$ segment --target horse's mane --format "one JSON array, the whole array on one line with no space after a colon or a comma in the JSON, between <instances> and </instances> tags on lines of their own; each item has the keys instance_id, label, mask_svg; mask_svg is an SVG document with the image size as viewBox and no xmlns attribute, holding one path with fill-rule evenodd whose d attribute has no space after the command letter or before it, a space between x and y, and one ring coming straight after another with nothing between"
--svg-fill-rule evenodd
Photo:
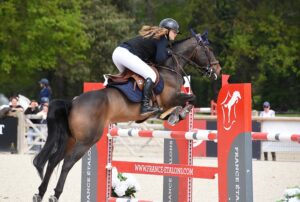
<instances>
[{"instance_id":1,"label":"horse's mane","mask_svg":"<svg viewBox=\"0 0 300 202\"><path fill-rule=\"evenodd\" d=\"M192 38L193 38L193 36L189 36L187 37L182 39L172 42L171 46L173 50L176 46L177 46L186 41ZM210 46L207 47L211 50L212 50L214 49ZM212 44L212 41L208 40L210 45Z\"/></svg>"},{"instance_id":2,"label":"horse's mane","mask_svg":"<svg viewBox=\"0 0 300 202\"><path fill-rule=\"evenodd\" d=\"M186 37L186 38L175 41L172 43L172 47L175 46L176 46L187 40L191 38L190 36L188 37Z\"/></svg>"}]
</instances>

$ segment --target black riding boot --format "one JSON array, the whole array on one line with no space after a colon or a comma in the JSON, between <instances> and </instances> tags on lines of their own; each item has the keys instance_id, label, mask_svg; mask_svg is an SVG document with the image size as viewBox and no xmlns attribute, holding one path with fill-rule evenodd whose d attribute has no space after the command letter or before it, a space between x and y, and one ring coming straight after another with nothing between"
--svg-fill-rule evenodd
<instances>
[{"instance_id":1,"label":"black riding boot","mask_svg":"<svg viewBox=\"0 0 300 202\"><path fill-rule=\"evenodd\" d=\"M150 106L150 100L152 97L152 91L154 83L152 82L151 78L147 78L145 81L144 85L143 94L142 105L141 110L141 114L151 113L159 110L158 108Z\"/></svg>"}]
</instances>

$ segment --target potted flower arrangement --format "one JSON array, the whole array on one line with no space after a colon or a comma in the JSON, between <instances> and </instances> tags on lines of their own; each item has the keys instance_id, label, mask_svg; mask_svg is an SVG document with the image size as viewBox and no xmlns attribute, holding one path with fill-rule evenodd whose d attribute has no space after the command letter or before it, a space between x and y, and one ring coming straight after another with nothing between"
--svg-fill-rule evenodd
<instances>
[{"instance_id":1,"label":"potted flower arrangement","mask_svg":"<svg viewBox=\"0 0 300 202\"><path fill-rule=\"evenodd\" d=\"M300 187L295 187L293 188L289 188L285 190L284 195L284 199L283 199L277 202L300 202Z\"/></svg>"},{"instance_id":2,"label":"potted flower arrangement","mask_svg":"<svg viewBox=\"0 0 300 202\"><path fill-rule=\"evenodd\" d=\"M135 197L135 193L140 190L140 186L136 179L135 179L133 175L125 173L118 173L117 169L113 167L112 172L112 196L115 197L130 198Z\"/></svg>"}]
</instances>

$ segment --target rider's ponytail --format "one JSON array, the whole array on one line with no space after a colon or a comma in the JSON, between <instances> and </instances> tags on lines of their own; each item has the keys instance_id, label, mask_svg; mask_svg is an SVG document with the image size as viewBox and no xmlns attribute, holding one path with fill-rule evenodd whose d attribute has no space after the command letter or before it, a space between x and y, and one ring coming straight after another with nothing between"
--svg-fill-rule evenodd
<instances>
[{"instance_id":1,"label":"rider's ponytail","mask_svg":"<svg viewBox=\"0 0 300 202\"><path fill-rule=\"evenodd\" d=\"M154 38L159 39L161 36L169 34L168 33L168 29L156 26L150 26L146 25L144 26L140 29L139 34L145 38L153 37Z\"/></svg>"}]
</instances>

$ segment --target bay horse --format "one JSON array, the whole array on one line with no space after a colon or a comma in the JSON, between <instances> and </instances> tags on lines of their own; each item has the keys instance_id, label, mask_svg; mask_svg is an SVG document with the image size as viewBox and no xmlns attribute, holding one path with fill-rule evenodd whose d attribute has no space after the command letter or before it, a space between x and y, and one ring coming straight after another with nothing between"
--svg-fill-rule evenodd
<instances>
[{"instance_id":1,"label":"bay horse","mask_svg":"<svg viewBox=\"0 0 300 202\"><path fill-rule=\"evenodd\" d=\"M140 115L141 103L131 103L119 90L113 88L105 88L101 90L87 92L82 94L72 101L60 100L54 100L50 103L47 120L48 132L47 139L44 146L38 155L34 158L33 163L37 170L42 182L38 189L40 193L33 195L33 201L37 202L41 201L46 191L51 174L60 161L64 160L58 182L54 191L54 195L49 198L49 201L58 201L63 189L68 174L70 170L74 165L102 136L103 128L112 123L132 121L141 121L146 119L154 114L150 114L145 116ZM181 88L183 81L184 67L189 63L200 71L211 76L215 76L219 73L221 68L212 51L207 44L208 40L206 37L199 34L193 34L193 36L176 43L172 48L173 56L167 59L164 65L158 68L159 73L164 81L164 87L162 93L156 97L160 107L164 111L176 106L186 107L187 102L193 104L195 97L194 95L181 93ZM45 174L44 176L44 166L48 162Z\"/></svg>"}]
</instances>

